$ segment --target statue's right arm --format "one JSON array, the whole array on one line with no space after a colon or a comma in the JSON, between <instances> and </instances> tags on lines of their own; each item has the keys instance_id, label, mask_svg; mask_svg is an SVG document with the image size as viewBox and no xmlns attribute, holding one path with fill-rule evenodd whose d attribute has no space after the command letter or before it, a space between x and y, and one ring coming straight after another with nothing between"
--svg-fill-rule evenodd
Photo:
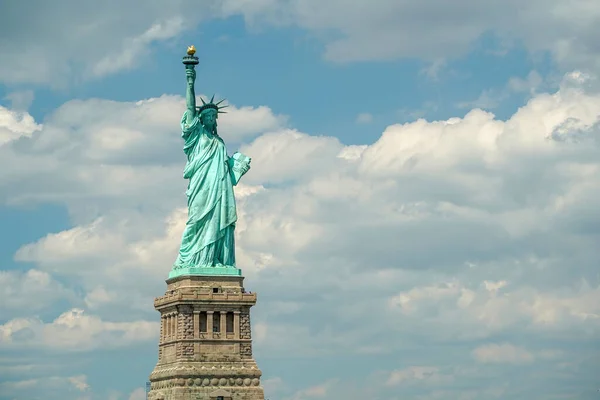
<instances>
[{"instance_id":1,"label":"statue's right arm","mask_svg":"<svg viewBox=\"0 0 600 400\"><path fill-rule=\"evenodd\" d=\"M187 115L186 122L189 126L193 121L193 120L196 115L196 104L194 84L195 80L195 69L186 69L187 77L187 84L186 97Z\"/></svg>"}]
</instances>

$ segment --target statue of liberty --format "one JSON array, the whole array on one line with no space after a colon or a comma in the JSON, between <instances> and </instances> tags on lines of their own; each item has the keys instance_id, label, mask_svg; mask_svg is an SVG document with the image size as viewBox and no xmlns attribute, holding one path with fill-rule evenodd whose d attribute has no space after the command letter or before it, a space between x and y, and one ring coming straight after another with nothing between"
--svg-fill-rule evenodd
<instances>
[{"instance_id":1,"label":"statue of liberty","mask_svg":"<svg viewBox=\"0 0 600 400\"><path fill-rule=\"evenodd\" d=\"M224 100L214 103L214 95L208 103L201 99L203 104L197 108L194 86L196 75L194 67L198 64L198 58L194 56L195 48L191 45L183 62L186 67L187 83L186 100L187 108L181 119L182 137L184 141L183 151L188 159L182 176L188 180L187 194L188 218L182 238L179 253L169 277L189 274L241 275L241 271L235 267L234 229L237 219L236 206L233 188L250 167L250 158L238 152L229 158L223 139L218 135L217 128L218 115L225 106L219 106Z\"/></svg>"}]
</instances>

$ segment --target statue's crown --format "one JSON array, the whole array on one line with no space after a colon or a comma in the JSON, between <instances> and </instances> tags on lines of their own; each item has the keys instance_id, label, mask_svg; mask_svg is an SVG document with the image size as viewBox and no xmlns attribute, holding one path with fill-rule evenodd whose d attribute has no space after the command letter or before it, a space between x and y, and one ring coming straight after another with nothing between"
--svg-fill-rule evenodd
<instances>
[{"instance_id":1,"label":"statue's crown","mask_svg":"<svg viewBox=\"0 0 600 400\"><path fill-rule=\"evenodd\" d=\"M226 113L225 111L221 111L221 109L228 107L227 105L220 106L220 105L225 99L220 100L216 103L213 102L215 96L213 95L210 101L206 102L200 96L200 100L203 102L202 106L198 107L197 108L199 114L200 112L200 114L204 111L211 109L215 110L218 113Z\"/></svg>"}]
</instances>

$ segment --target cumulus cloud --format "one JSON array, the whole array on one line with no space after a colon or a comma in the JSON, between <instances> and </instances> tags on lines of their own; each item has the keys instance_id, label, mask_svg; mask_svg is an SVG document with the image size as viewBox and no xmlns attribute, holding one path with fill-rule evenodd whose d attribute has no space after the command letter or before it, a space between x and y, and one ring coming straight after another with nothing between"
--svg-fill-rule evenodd
<instances>
[{"instance_id":1,"label":"cumulus cloud","mask_svg":"<svg viewBox=\"0 0 600 400\"><path fill-rule=\"evenodd\" d=\"M157 196L150 196L159 186L165 194L161 199L172 198L179 200L173 193L184 194L186 181L180 179L183 159L179 125L185 102L180 96L164 96L157 98L127 103L96 99L85 101L76 100L65 103L46 119L47 128L35 141L20 145L0 146L0 154L3 166L20 165L19 169L11 170L11 174L3 174L0 181L10 182L20 187L18 194L3 190L0 194L0 202L33 202L63 200L65 195L73 202L84 203L87 196L105 197L109 206L111 199L121 198L127 193L146 203ZM247 107L237 108L233 106L218 120L222 126L222 136L232 145L259 135L263 132L280 129L286 117L274 115L268 107ZM16 136L30 136L33 132L41 129L27 113L24 122L18 124L14 118L14 112L0 108L0 113L4 112L6 125ZM35 180L29 179L32 175L38 176ZM152 172L149 176L143 171Z\"/></svg>"},{"instance_id":2,"label":"cumulus cloud","mask_svg":"<svg viewBox=\"0 0 600 400\"><path fill-rule=\"evenodd\" d=\"M250 144L242 147L245 154L252 154L253 160L253 174L248 176L247 182L255 185L263 182L272 183L282 183L295 180L301 180L318 174L320 170L329 169L337 161L335 157L344 147L337 138L329 137L316 137L293 130L287 130L274 133L269 133L261 136Z\"/></svg>"},{"instance_id":3,"label":"cumulus cloud","mask_svg":"<svg viewBox=\"0 0 600 400\"><path fill-rule=\"evenodd\" d=\"M398 310L408 318L414 316L414 323L420 324L418 319L425 315L429 315L429 322L449 324L452 319L461 319L461 326L451 334L474 338L488 336L493 333L503 332L518 325L524 326L534 331L551 329L570 332L575 327L571 335L578 334L588 335L597 333L600 327L600 287L591 288L585 281L580 289L566 293L563 288L561 293L541 293L534 287L523 286L515 290L507 290L497 296L495 289L489 289L487 280L478 288L469 288L454 282L422 287L416 287L390 298L391 307ZM582 326L588 326L587 333L581 331ZM431 335L438 336L437 332L431 331ZM428 326L422 322L424 328Z\"/></svg>"},{"instance_id":4,"label":"cumulus cloud","mask_svg":"<svg viewBox=\"0 0 600 400\"><path fill-rule=\"evenodd\" d=\"M219 129L229 141L239 142L266 132L277 131L286 125L287 121L287 116L281 115L275 115L270 108L265 106L255 107L244 106L236 108L229 104L228 113L219 118Z\"/></svg>"},{"instance_id":5,"label":"cumulus cloud","mask_svg":"<svg viewBox=\"0 0 600 400\"><path fill-rule=\"evenodd\" d=\"M158 338L159 323L154 321L108 322L92 315L88 316L80 309L72 309L62 314L49 324L38 319L32 318L17 318L0 325L0 347L15 349L16 348L45 348L64 351L78 351L102 348L111 348L131 345L139 342Z\"/></svg>"},{"instance_id":6,"label":"cumulus cloud","mask_svg":"<svg viewBox=\"0 0 600 400\"><path fill-rule=\"evenodd\" d=\"M0 106L0 146L13 140L23 137L31 137L32 134L40 130L42 126L36 123L31 115L23 111L10 110L4 107Z\"/></svg>"},{"instance_id":7,"label":"cumulus cloud","mask_svg":"<svg viewBox=\"0 0 600 400\"><path fill-rule=\"evenodd\" d=\"M315 137L285 126L284 120L259 108L245 111L245 119L260 121L228 139L244 141L240 150L254 158L252 168L237 191L240 219L237 228L238 259L250 289L262 294L254 316L256 348L264 357L379 357L391 365L362 391L353 392L344 379L328 387L327 396L350 399L380 396L389 391L448 398L522 395L493 382L495 345L511 344L518 360L519 349L526 349L548 374L567 368L539 399L570 378L585 355L566 344L576 341L594 344L600 329L600 290L597 273L599 214L595 206L600 190L598 171L600 96L585 90L585 74L570 74L556 92L538 94L506 121L476 108L463 117L439 121L422 120L389 126L375 143L347 146L333 137ZM74 226L23 246L14 257L52 276L66 276L86 293L81 300L92 314L71 311L49 323L30 317L12 319L1 326L4 344L65 347L65 337L82 349L147 341L154 347L155 314L150 299L164 291L164 282L176 254L185 217L181 145L177 127L183 105L181 98L165 96L136 103L122 103L97 100L69 102L46 119L39 134L0 146L0 197L10 204L56 202L67 206ZM456 392L456 377L484 383L492 392ZM17 173L20 184L2 172L10 162L25 166ZM404 384L410 379L423 381L435 376L436 388ZM321 392L282 389L282 396L307 396ZM564 367L549 355L570 354L573 365ZM466 370L476 358L485 369L481 374ZM506 378L520 383L531 375L524 373ZM448 358L462 365L463 370L448 369ZM125 314L129 321L111 322ZM227 140L226 120L220 125Z\"/></svg>"}]
</instances>

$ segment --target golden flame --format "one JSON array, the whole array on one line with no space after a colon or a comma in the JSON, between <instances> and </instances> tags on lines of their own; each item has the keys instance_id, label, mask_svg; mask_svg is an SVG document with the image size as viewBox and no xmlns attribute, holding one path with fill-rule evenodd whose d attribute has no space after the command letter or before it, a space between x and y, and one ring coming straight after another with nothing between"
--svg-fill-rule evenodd
<instances>
[{"instance_id":1,"label":"golden flame","mask_svg":"<svg viewBox=\"0 0 600 400\"><path fill-rule=\"evenodd\" d=\"M187 48L187 54L191 56L192 56L196 53L196 49L194 45L192 45Z\"/></svg>"}]
</instances>

